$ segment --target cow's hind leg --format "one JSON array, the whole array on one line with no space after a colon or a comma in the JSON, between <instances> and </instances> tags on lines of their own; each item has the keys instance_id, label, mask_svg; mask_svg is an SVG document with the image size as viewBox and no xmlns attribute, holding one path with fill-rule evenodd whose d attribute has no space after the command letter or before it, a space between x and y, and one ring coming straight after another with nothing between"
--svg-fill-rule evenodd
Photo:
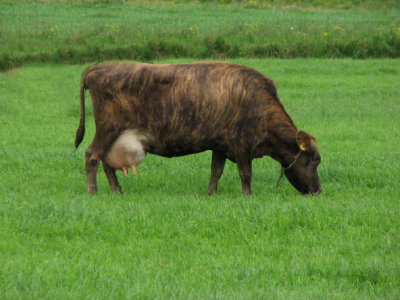
<instances>
[{"instance_id":1,"label":"cow's hind leg","mask_svg":"<svg viewBox=\"0 0 400 300\"><path fill-rule=\"evenodd\" d=\"M94 155L93 154L92 147L89 147L86 152L86 169L87 187L87 192L93 194L97 192L97 186L96 177L97 169L100 161L101 160Z\"/></svg>"},{"instance_id":2,"label":"cow's hind leg","mask_svg":"<svg viewBox=\"0 0 400 300\"><path fill-rule=\"evenodd\" d=\"M208 189L208 195L210 195L214 194L217 190L218 182L220 178L222 175L224 169L226 158L226 157L223 153L215 151L212 151L212 156L211 173L211 177Z\"/></svg>"},{"instance_id":3,"label":"cow's hind leg","mask_svg":"<svg viewBox=\"0 0 400 300\"><path fill-rule=\"evenodd\" d=\"M110 185L112 191L118 193L122 193L122 190L117 178L115 170L111 167L103 160L102 163L104 172L105 172L107 179Z\"/></svg>"},{"instance_id":4,"label":"cow's hind leg","mask_svg":"<svg viewBox=\"0 0 400 300\"><path fill-rule=\"evenodd\" d=\"M95 137L90 146L86 152L86 166L87 186L88 192L93 194L97 192L97 188L96 175L99 164L106 152L117 137L119 133L117 130L97 130ZM97 133L101 131L101 134Z\"/></svg>"}]
</instances>

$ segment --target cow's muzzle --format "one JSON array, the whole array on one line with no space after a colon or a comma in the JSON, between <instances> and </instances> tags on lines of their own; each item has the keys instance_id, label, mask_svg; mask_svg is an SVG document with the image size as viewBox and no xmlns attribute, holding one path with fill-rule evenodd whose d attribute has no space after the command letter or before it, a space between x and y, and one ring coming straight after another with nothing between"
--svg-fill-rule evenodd
<instances>
[{"instance_id":1,"label":"cow's muzzle","mask_svg":"<svg viewBox=\"0 0 400 300\"><path fill-rule=\"evenodd\" d=\"M320 186L316 191L302 192L301 192L303 196L315 196L319 195L322 191L322 189Z\"/></svg>"}]
</instances>

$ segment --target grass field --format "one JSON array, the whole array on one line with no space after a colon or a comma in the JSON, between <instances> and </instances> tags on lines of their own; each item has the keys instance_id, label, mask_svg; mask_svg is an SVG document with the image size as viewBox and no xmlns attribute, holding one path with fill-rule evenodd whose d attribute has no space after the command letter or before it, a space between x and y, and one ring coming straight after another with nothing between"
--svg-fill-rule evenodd
<instances>
[{"instance_id":1,"label":"grass field","mask_svg":"<svg viewBox=\"0 0 400 300\"><path fill-rule=\"evenodd\" d=\"M310 299L398 299L400 295L400 204L400 104L399 99L400 59L353 60L349 59L326 60L320 59L242 59L232 60L253 67L274 79L281 99L297 126L317 136L322 159L320 175L324 191L319 197L301 197L286 180L279 189L274 187L279 171L279 164L267 157L254 161L253 197L242 197L239 177L235 164L228 163L217 194L212 197L206 196L210 163L210 153L170 159L149 155L140 167L138 176L125 178L118 174L125 194L116 196L110 192L104 174L98 173L99 193L95 196L86 195L84 168L84 152L93 137L94 129L89 100L87 130L83 144L76 152L73 146L75 132L79 118L78 89L83 65L29 65L0 74L0 299L11 299ZM190 59L169 59L160 62L182 62Z\"/></svg>"},{"instance_id":2,"label":"grass field","mask_svg":"<svg viewBox=\"0 0 400 300\"><path fill-rule=\"evenodd\" d=\"M31 62L74 63L83 63L109 59L128 59L148 61L170 57L212 58L219 59L225 58L250 57L258 58L273 57L285 58L300 57L339 58L341 57L366 58L400 57L400 8L389 10L370 10L352 9L348 10L248 9L234 5L227 6L205 5L169 5L157 6L117 1L108 4L76 1L72 4L64 1L53 2L49 1L15 1L5 0L0 3L0 70L5 70ZM391 1L380 1L385 4Z\"/></svg>"}]
</instances>

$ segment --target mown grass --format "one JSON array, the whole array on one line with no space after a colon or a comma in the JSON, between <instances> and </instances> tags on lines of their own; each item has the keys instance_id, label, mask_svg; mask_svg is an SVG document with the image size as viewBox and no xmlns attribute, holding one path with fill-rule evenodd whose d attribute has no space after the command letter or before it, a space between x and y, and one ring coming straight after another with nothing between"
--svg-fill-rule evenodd
<instances>
[{"instance_id":1,"label":"mown grass","mask_svg":"<svg viewBox=\"0 0 400 300\"><path fill-rule=\"evenodd\" d=\"M319 169L324 192L319 197L301 197L286 180L279 189L274 187L279 171L279 165L268 157L254 161L253 197L242 197L239 178L235 164L228 163L217 194L212 197L205 196L209 175L210 153L170 159L149 155L140 167L138 176L125 178L118 174L125 194L116 196L110 192L104 174L98 173L99 193L95 196L86 195L84 168L84 152L94 134L90 102L88 108L87 132L83 144L76 152L73 146L74 136L79 117L78 93L80 74L86 66L39 65L28 66L0 74L0 299L113 299L117 298L218 299L397 299L400 293L399 229L400 169L399 119L400 107L398 96L400 77L400 59L363 60L279 59L239 59L234 61L254 67L275 80L282 101L298 127L316 135L323 161ZM161 62L181 62L189 59L170 60Z\"/></svg>"},{"instance_id":2,"label":"mown grass","mask_svg":"<svg viewBox=\"0 0 400 300\"><path fill-rule=\"evenodd\" d=\"M171 57L213 58L264 57L316 57L331 58L348 57L357 58L380 57L400 57L400 10L328 10L320 11L316 10L248 9L234 5L225 6L175 5L154 6L146 4L129 3L55 2L14 2L9 0L0 2L0 70L6 70L29 62L82 63L107 59L128 59L146 61Z\"/></svg>"}]
</instances>

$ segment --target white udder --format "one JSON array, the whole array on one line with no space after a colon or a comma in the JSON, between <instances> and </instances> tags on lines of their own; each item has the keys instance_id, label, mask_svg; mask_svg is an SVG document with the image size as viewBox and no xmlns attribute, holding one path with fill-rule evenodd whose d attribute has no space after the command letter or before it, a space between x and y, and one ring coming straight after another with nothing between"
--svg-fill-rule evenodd
<instances>
[{"instance_id":1,"label":"white udder","mask_svg":"<svg viewBox=\"0 0 400 300\"><path fill-rule=\"evenodd\" d=\"M120 135L116 140L107 154L105 160L108 165L115 169L122 170L125 176L128 174L127 169L131 167L135 176L137 172L136 168L146 156L143 146L134 130L127 130Z\"/></svg>"}]
</instances>

